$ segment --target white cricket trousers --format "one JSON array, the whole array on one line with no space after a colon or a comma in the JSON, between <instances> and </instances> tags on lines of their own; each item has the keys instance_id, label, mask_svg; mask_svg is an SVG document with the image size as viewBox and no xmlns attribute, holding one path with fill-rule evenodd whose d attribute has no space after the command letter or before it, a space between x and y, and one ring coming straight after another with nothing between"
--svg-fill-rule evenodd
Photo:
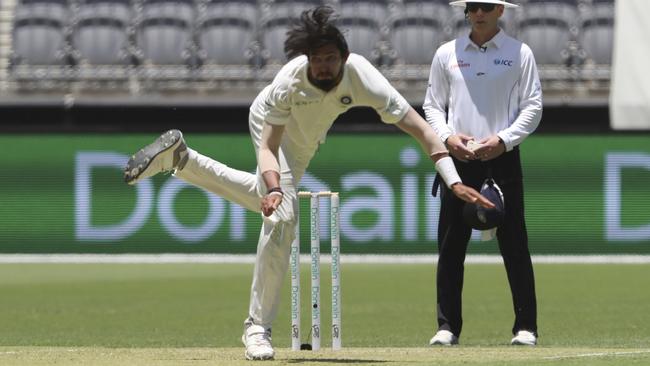
<instances>
[{"instance_id":1,"label":"white cricket trousers","mask_svg":"<svg viewBox=\"0 0 650 366\"><path fill-rule=\"evenodd\" d=\"M249 316L254 324L269 328L276 317L281 294L282 285L289 263L291 244L295 237L298 207L296 187L306 167L289 167L283 153L280 149L280 165L281 177L280 182L284 193L282 203L270 217L264 218L259 238L250 297ZM229 201L236 203L252 211L261 213L261 199L267 190L259 171L255 174L234 169L188 148L188 161L182 170L177 170L174 175L184 181L212 192Z\"/></svg>"}]
</instances>

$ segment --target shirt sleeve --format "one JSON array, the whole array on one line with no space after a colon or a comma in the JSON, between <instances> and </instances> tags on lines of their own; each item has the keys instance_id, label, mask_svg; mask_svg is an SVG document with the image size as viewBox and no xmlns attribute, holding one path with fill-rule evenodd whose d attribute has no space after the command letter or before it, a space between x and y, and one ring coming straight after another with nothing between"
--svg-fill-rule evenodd
<instances>
[{"instance_id":1,"label":"shirt sleeve","mask_svg":"<svg viewBox=\"0 0 650 366\"><path fill-rule=\"evenodd\" d=\"M524 139L534 132L540 122L542 114L542 89L535 60L532 52L528 46L523 44L521 50L521 74L519 82L519 108L520 112L514 122L507 128L501 131L497 134L503 141L506 147L506 151L509 151L523 142Z\"/></svg>"},{"instance_id":2,"label":"shirt sleeve","mask_svg":"<svg viewBox=\"0 0 650 366\"><path fill-rule=\"evenodd\" d=\"M288 123L291 111L289 78L281 78L278 80L274 80L267 92L263 100L262 113L265 121L274 125L284 125Z\"/></svg>"},{"instance_id":3,"label":"shirt sleeve","mask_svg":"<svg viewBox=\"0 0 650 366\"><path fill-rule=\"evenodd\" d=\"M441 53L441 49L438 49L434 56L431 66L428 84L423 105L423 109L425 113L426 119L443 142L453 133L447 123L446 109L449 102L450 84L446 72L446 68Z\"/></svg>"},{"instance_id":4,"label":"shirt sleeve","mask_svg":"<svg viewBox=\"0 0 650 366\"><path fill-rule=\"evenodd\" d=\"M372 107L377 112L384 123L393 124L400 122L410 109L410 105L407 101L388 81L372 64L360 56L356 57L356 67L359 78L364 87L368 106Z\"/></svg>"}]
</instances>

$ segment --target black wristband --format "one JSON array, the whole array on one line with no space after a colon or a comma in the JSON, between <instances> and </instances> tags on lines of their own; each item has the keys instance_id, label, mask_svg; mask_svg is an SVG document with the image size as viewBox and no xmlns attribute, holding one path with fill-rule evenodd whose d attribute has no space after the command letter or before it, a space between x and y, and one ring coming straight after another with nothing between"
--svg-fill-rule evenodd
<instances>
[{"instance_id":1,"label":"black wristband","mask_svg":"<svg viewBox=\"0 0 650 366\"><path fill-rule=\"evenodd\" d=\"M283 192L281 187L272 187L274 188L270 188L267 192L267 194L271 194L271 193L275 192L279 193L283 195Z\"/></svg>"}]
</instances>

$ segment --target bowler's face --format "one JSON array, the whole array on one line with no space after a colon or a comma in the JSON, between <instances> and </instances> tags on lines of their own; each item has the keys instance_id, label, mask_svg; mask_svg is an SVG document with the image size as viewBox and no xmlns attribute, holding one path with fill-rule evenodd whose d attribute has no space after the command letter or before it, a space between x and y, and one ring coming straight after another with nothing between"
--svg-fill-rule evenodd
<instances>
[{"instance_id":1,"label":"bowler's face","mask_svg":"<svg viewBox=\"0 0 650 366\"><path fill-rule=\"evenodd\" d=\"M311 81L318 87L323 90L328 91L334 88L340 82L343 66L346 60L341 54L340 50L333 44L328 44L314 50L308 55L309 61L309 76Z\"/></svg>"}]
</instances>

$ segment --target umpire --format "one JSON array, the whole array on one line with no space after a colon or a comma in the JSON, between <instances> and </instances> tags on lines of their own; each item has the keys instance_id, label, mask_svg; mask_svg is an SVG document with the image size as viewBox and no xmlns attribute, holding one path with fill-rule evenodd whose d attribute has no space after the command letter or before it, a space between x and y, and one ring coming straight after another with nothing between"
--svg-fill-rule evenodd
<instances>
[{"instance_id":1,"label":"umpire","mask_svg":"<svg viewBox=\"0 0 650 366\"><path fill-rule=\"evenodd\" d=\"M511 290L515 316L511 345L535 345L537 341L537 317L534 275L529 250L524 214L523 182L519 146L538 126L542 112L542 93L534 56L527 45L507 35L497 24L505 9L519 6L502 0L460 0L449 5L465 7L465 15L471 26L471 33L444 44L438 48L432 62L428 87L423 108L429 123L448 148L463 182L476 189L480 188L485 179L492 178L501 187L505 204L505 217L496 230L496 235L505 266ZM438 239L439 261L437 272L437 309L438 331L430 341L431 345L456 345L462 329L462 293L465 255L472 228L463 218L463 201L455 197L446 186L442 183Z\"/></svg>"}]
</instances>

